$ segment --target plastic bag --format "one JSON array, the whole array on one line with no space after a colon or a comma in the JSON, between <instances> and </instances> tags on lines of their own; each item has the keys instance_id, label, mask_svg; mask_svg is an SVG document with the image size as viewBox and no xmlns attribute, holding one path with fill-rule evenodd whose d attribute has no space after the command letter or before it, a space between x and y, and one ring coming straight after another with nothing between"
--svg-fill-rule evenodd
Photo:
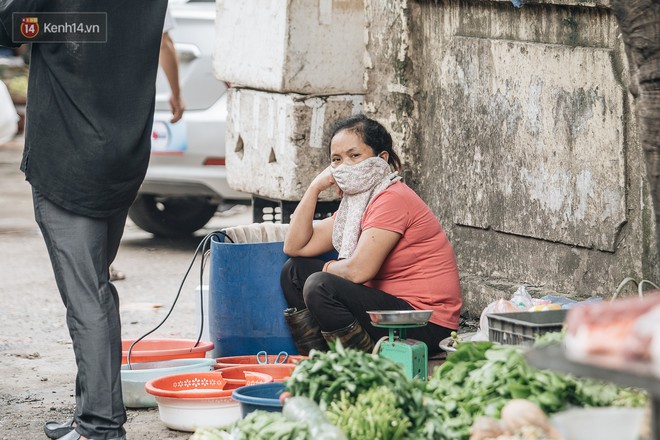
<instances>
[{"instance_id":1,"label":"plastic bag","mask_svg":"<svg viewBox=\"0 0 660 440\"><path fill-rule=\"evenodd\" d=\"M489 341L489 332L487 315L495 313L513 313L526 311L535 306L534 301L524 286L520 286L512 296L510 300L500 299L488 305L482 312L480 320L479 330L471 340L476 341Z\"/></svg>"},{"instance_id":2,"label":"plastic bag","mask_svg":"<svg viewBox=\"0 0 660 440\"><path fill-rule=\"evenodd\" d=\"M13 139L17 132L18 128L17 121L18 123L19 118L17 114L9 92L4 82L0 81L0 144L3 144Z\"/></svg>"},{"instance_id":3,"label":"plastic bag","mask_svg":"<svg viewBox=\"0 0 660 440\"><path fill-rule=\"evenodd\" d=\"M507 313L520 312L521 310L508 300L500 299L490 304L482 311L480 319L479 331L472 337L471 341L489 341L489 329L487 315L495 313Z\"/></svg>"},{"instance_id":4,"label":"plastic bag","mask_svg":"<svg viewBox=\"0 0 660 440\"><path fill-rule=\"evenodd\" d=\"M530 294L526 290L525 286L520 286L512 296L510 301L513 305L522 310L527 310L534 306L534 303Z\"/></svg>"}]
</instances>

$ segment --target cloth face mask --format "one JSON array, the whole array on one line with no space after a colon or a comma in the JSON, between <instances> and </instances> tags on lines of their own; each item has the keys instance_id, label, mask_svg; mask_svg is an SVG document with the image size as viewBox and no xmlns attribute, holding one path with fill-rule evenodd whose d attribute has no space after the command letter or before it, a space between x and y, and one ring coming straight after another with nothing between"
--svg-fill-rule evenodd
<instances>
[{"instance_id":1,"label":"cloth face mask","mask_svg":"<svg viewBox=\"0 0 660 440\"><path fill-rule=\"evenodd\" d=\"M337 185L344 193L335 220L333 228L333 245L339 253L339 258L349 258L355 250L361 231L361 221L369 202L379 193L397 181L402 179L397 172L392 172L388 162L379 157L370 157L354 165L341 165L330 170Z\"/></svg>"}]
</instances>

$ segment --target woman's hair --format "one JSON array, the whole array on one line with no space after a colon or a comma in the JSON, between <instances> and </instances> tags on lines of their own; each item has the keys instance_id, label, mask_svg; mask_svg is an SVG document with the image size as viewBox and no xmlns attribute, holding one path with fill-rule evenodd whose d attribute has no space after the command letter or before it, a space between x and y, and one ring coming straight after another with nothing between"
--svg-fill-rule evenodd
<instances>
[{"instance_id":1,"label":"woman's hair","mask_svg":"<svg viewBox=\"0 0 660 440\"><path fill-rule=\"evenodd\" d=\"M328 153L330 153L330 144L335 135L341 131L347 130L357 134L362 140L366 144L374 151L375 155L379 155L382 152L387 152L389 156L388 162L395 171L401 170L401 162L398 156L392 149L392 140L391 136L383 126L378 122L367 117L363 114L357 114L350 117L337 121L333 127L328 146Z\"/></svg>"}]
</instances>

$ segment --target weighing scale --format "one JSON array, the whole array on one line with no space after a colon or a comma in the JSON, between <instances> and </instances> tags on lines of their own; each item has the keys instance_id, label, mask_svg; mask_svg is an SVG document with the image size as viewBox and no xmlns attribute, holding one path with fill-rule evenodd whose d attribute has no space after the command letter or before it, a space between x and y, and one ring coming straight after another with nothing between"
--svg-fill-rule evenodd
<instances>
[{"instance_id":1,"label":"weighing scale","mask_svg":"<svg viewBox=\"0 0 660 440\"><path fill-rule=\"evenodd\" d=\"M403 366L405 373L409 378L418 377L426 382L428 375L428 347L424 342L407 338L407 329L425 326L432 313L430 310L409 310L404 311L368 311L372 325L382 328L388 328L389 332L388 340L381 343L378 353L382 357L387 358Z\"/></svg>"}]
</instances>

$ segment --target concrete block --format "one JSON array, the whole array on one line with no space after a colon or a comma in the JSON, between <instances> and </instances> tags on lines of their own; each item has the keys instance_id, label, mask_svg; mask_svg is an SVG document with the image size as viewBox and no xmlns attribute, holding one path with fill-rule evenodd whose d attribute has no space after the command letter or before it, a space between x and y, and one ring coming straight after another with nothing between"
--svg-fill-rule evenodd
<instances>
[{"instance_id":1,"label":"concrete block","mask_svg":"<svg viewBox=\"0 0 660 440\"><path fill-rule=\"evenodd\" d=\"M613 252L622 226L627 222L626 201L626 170L623 108L624 92L612 69L612 50L606 49L573 47L526 42L501 41L457 36L452 41L443 63L440 81L443 93L451 98L442 103L445 123L443 130L444 142L456 153L443 155L444 169L451 170L450 184L462 202L454 206L453 221L457 224Z\"/></svg>"},{"instance_id":2,"label":"concrete block","mask_svg":"<svg viewBox=\"0 0 660 440\"><path fill-rule=\"evenodd\" d=\"M231 88L228 93L228 115L226 141L226 160L228 184L235 189L268 198L293 201L299 201L314 177L331 163L327 151L329 131L337 120L362 112L363 95L308 96L296 94L282 94L246 89ZM332 200L336 198L335 193L329 190L322 194L321 200Z\"/></svg>"},{"instance_id":3,"label":"concrete block","mask_svg":"<svg viewBox=\"0 0 660 440\"><path fill-rule=\"evenodd\" d=\"M294 2L287 0L217 0L216 39L215 44L214 67L217 78L237 85L276 92L310 94L344 94L363 93L364 60L364 9L362 0L298 0Z\"/></svg>"}]
</instances>

